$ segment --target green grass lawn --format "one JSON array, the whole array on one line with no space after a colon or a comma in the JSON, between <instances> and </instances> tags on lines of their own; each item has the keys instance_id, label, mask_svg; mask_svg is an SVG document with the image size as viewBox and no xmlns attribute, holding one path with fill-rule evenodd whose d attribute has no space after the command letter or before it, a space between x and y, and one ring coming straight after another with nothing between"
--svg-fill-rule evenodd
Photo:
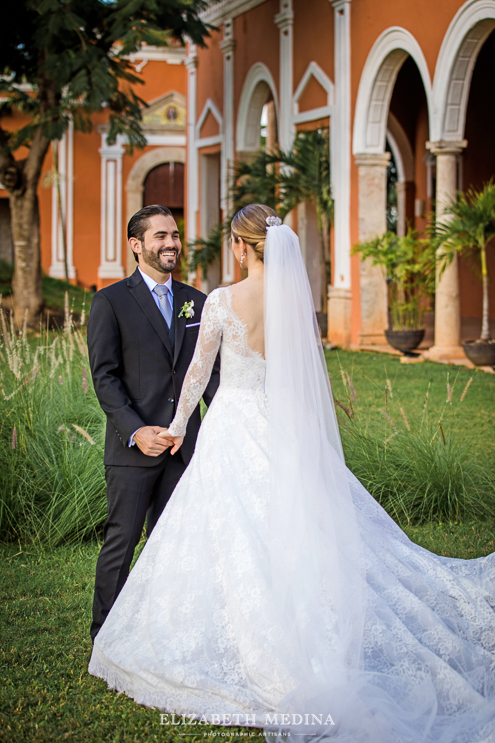
<instances>
[{"instance_id":1,"label":"green grass lawn","mask_svg":"<svg viewBox=\"0 0 495 743\"><path fill-rule=\"evenodd\" d=\"M0 741L37 743L62 740L102 743L169 741L209 741L209 732L231 740L261 740L258 731L205 726L164 727L160 725L160 713L137 705L127 697L108 690L105 683L88 675L87 670L91 649L89 630L95 565L99 547L94 541L77 546L64 546L49 550L27 545L0 544L0 610L2 682L0 686ZM355 414L372 430L385 437L389 435L390 423L379 410L384 410L398 426L403 424L401 406L412 427L419 425L428 391L428 406L432 416L441 416L447 434L465 435L490 463L494 459L495 377L489 374L436 364L401 365L398 358L386 355L332 351L327 356L335 397L347 407L352 403ZM437 554L462 558L480 557L495 550L495 520L491 519L484 522L442 523L406 527L405 531L412 540ZM470 378L471 383L462 402L460 398ZM348 384L346 372L352 380L354 394ZM344 423L347 416L339 409ZM341 370L347 380L344 387Z\"/></svg>"},{"instance_id":2,"label":"green grass lawn","mask_svg":"<svg viewBox=\"0 0 495 743\"><path fill-rule=\"evenodd\" d=\"M97 544L86 544L79 547L64 547L48 552L26 548L22 553L13 545L1 547L0 618L2 633L0 703L0 739L11 743L60 741L106 743L151 743L155 741L209 741L225 732L226 728L203 725L160 726L160 712L140 706L125 696L109 690L103 681L88 675L87 668L91 651L89 631L94 573L98 549ZM228 727L230 741L260 740L259 731ZM211 731L215 736L204 736Z\"/></svg>"},{"instance_id":3,"label":"green grass lawn","mask_svg":"<svg viewBox=\"0 0 495 743\"><path fill-rule=\"evenodd\" d=\"M411 426L418 425L423 413L426 400L430 417L442 417L444 430L451 430L464 436L470 435L490 459L495 460L495 375L463 367L429 362L408 365L400 363L400 358L394 355L343 351L339 349L325 352L334 396L349 409L349 396L357 416L361 418L370 429L383 431L384 437L390 433L390 424L380 411L385 410L399 427L403 424L402 408ZM353 400L349 385L344 387L341 369L351 378L358 402ZM472 380L463 400L460 399L470 379ZM338 408L339 418L345 421L346 416ZM451 388L452 405L448 400L449 393L447 383Z\"/></svg>"},{"instance_id":4,"label":"green grass lawn","mask_svg":"<svg viewBox=\"0 0 495 743\"><path fill-rule=\"evenodd\" d=\"M0 702L0 739L11 743L60 741L105 743L171 741L208 741L228 731L228 739L236 741L261 740L258 731L208 726L165 727L160 725L160 712L139 706L125 696L108 689L102 680L89 676L87 670L91 649L89 630L95 565L99 547L93 542L76 547L61 547L50 551L6 545L0 547L1 574L0 589L0 623L2 635ZM481 556L495 550L494 523L418 527L405 529L409 537L426 548L447 556L466 558Z\"/></svg>"}]
</instances>

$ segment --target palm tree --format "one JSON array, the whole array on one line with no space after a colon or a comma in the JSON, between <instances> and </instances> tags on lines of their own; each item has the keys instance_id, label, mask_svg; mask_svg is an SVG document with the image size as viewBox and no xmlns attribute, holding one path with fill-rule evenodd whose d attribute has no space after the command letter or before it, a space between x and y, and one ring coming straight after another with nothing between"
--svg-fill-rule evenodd
<instances>
[{"instance_id":1,"label":"palm tree","mask_svg":"<svg viewBox=\"0 0 495 743\"><path fill-rule=\"evenodd\" d=\"M481 335L479 340L484 343L491 339L489 323L489 276L487 267L486 252L489 243L495 235L495 183L489 181L480 192L470 187L466 194L462 193L458 194L457 200L452 199L445 208L443 213L447 218L444 222L435 224L435 231L439 247L439 255L445 264L451 262L455 254L465 255L479 260L481 269L483 302Z\"/></svg>"},{"instance_id":2,"label":"palm tree","mask_svg":"<svg viewBox=\"0 0 495 743\"><path fill-rule=\"evenodd\" d=\"M327 289L330 279L330 230L333 217L333 203L330 180L330 162L329 133L327 129L298 132L292 149L286 152L280 151L274 153L279 159L281 166L279 176L280 202L280 210L284 215L303 202L310 202L315 206L320 240L320 262L322 301L322 311L327 312Z\"/></svg>"},{"instance_id":3,"label":"palm tree","mask_svg":"<svg viewBox=\"0 0 495 743\"><path fill-rule=\"evenodd\" d=\"M330 250L330 229L333 217L333 202L330 183L330 163L329 132L327 128L297 133L292 150L284 151L278 148L271 152L261 151L253 160L237 163L234 167L232 183L232 198L235 211L249 203L258 202L264 203L277 210L282 218L300 203L309 202L315 206L320 238L320 261L322 281L322 309L326 313L327 305L327 286L329 282Z\"/></svg>"}]
</instances>

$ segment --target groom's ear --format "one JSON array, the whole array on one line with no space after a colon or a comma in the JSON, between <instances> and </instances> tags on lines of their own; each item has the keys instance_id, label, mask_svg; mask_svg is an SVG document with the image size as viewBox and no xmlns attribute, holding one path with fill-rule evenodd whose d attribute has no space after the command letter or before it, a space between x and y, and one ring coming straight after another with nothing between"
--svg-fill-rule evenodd
<instances>
[{"instance_id":1,"label":"groom's ear","mask_svg":"<svg viewBox=\"0 0 495 743\"><path fill-rule=\"evenodd\" d=\"M142 252L142 248L141 241L134 237L130 237L128 242L131 249L133 251L136 262L139 263L139 256Z\"/></svg>"}]
</instances>

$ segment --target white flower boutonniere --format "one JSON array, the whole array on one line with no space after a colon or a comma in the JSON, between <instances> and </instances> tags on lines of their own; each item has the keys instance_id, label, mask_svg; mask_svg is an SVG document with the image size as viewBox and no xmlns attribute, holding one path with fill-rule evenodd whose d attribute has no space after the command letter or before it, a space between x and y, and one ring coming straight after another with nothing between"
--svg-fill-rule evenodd
<instances>
[{"instance_id":1,"label":"white flower boutonniere","mask_svg":"<svg viewBox=\"0 0 495 743\"><path fill-rule=\"evenodd\" d=\"M186 302L184 303L178 316L179 318L184 315L187 319L189 319L193 317L195 313L193 307L195 302L191 300L190 302Z\"/></svg>"}]
</instances>

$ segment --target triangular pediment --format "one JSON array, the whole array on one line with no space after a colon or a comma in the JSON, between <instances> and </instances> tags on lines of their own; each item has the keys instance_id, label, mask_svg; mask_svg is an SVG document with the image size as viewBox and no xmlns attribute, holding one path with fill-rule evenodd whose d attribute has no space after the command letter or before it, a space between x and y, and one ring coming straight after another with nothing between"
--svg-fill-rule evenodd
<instances>
[{"instance_id":1,"label":"triangular pediment","mask_svg":"<svg viewBox=\"0 0 495 743\"><path fill-rule=\"evenodd\" d=\"M142 110L142 125L144 133L184 132L186 127L186 100L183 95L175 91L174 90L154 101L146 108Z\"/></svg>"},{"instance_id":2,"label":"triangular pediment","mask_svg":"<svg viewBox=\"0 0 495 743\"><path fill-rule=\"evenodd\" d=\"M308 80L304 89L302 92L298 102L299 106L299 112L307 111L326 106L328 101L328 94L317 79L312 74Z\"/></svg>"}]
</instances>

